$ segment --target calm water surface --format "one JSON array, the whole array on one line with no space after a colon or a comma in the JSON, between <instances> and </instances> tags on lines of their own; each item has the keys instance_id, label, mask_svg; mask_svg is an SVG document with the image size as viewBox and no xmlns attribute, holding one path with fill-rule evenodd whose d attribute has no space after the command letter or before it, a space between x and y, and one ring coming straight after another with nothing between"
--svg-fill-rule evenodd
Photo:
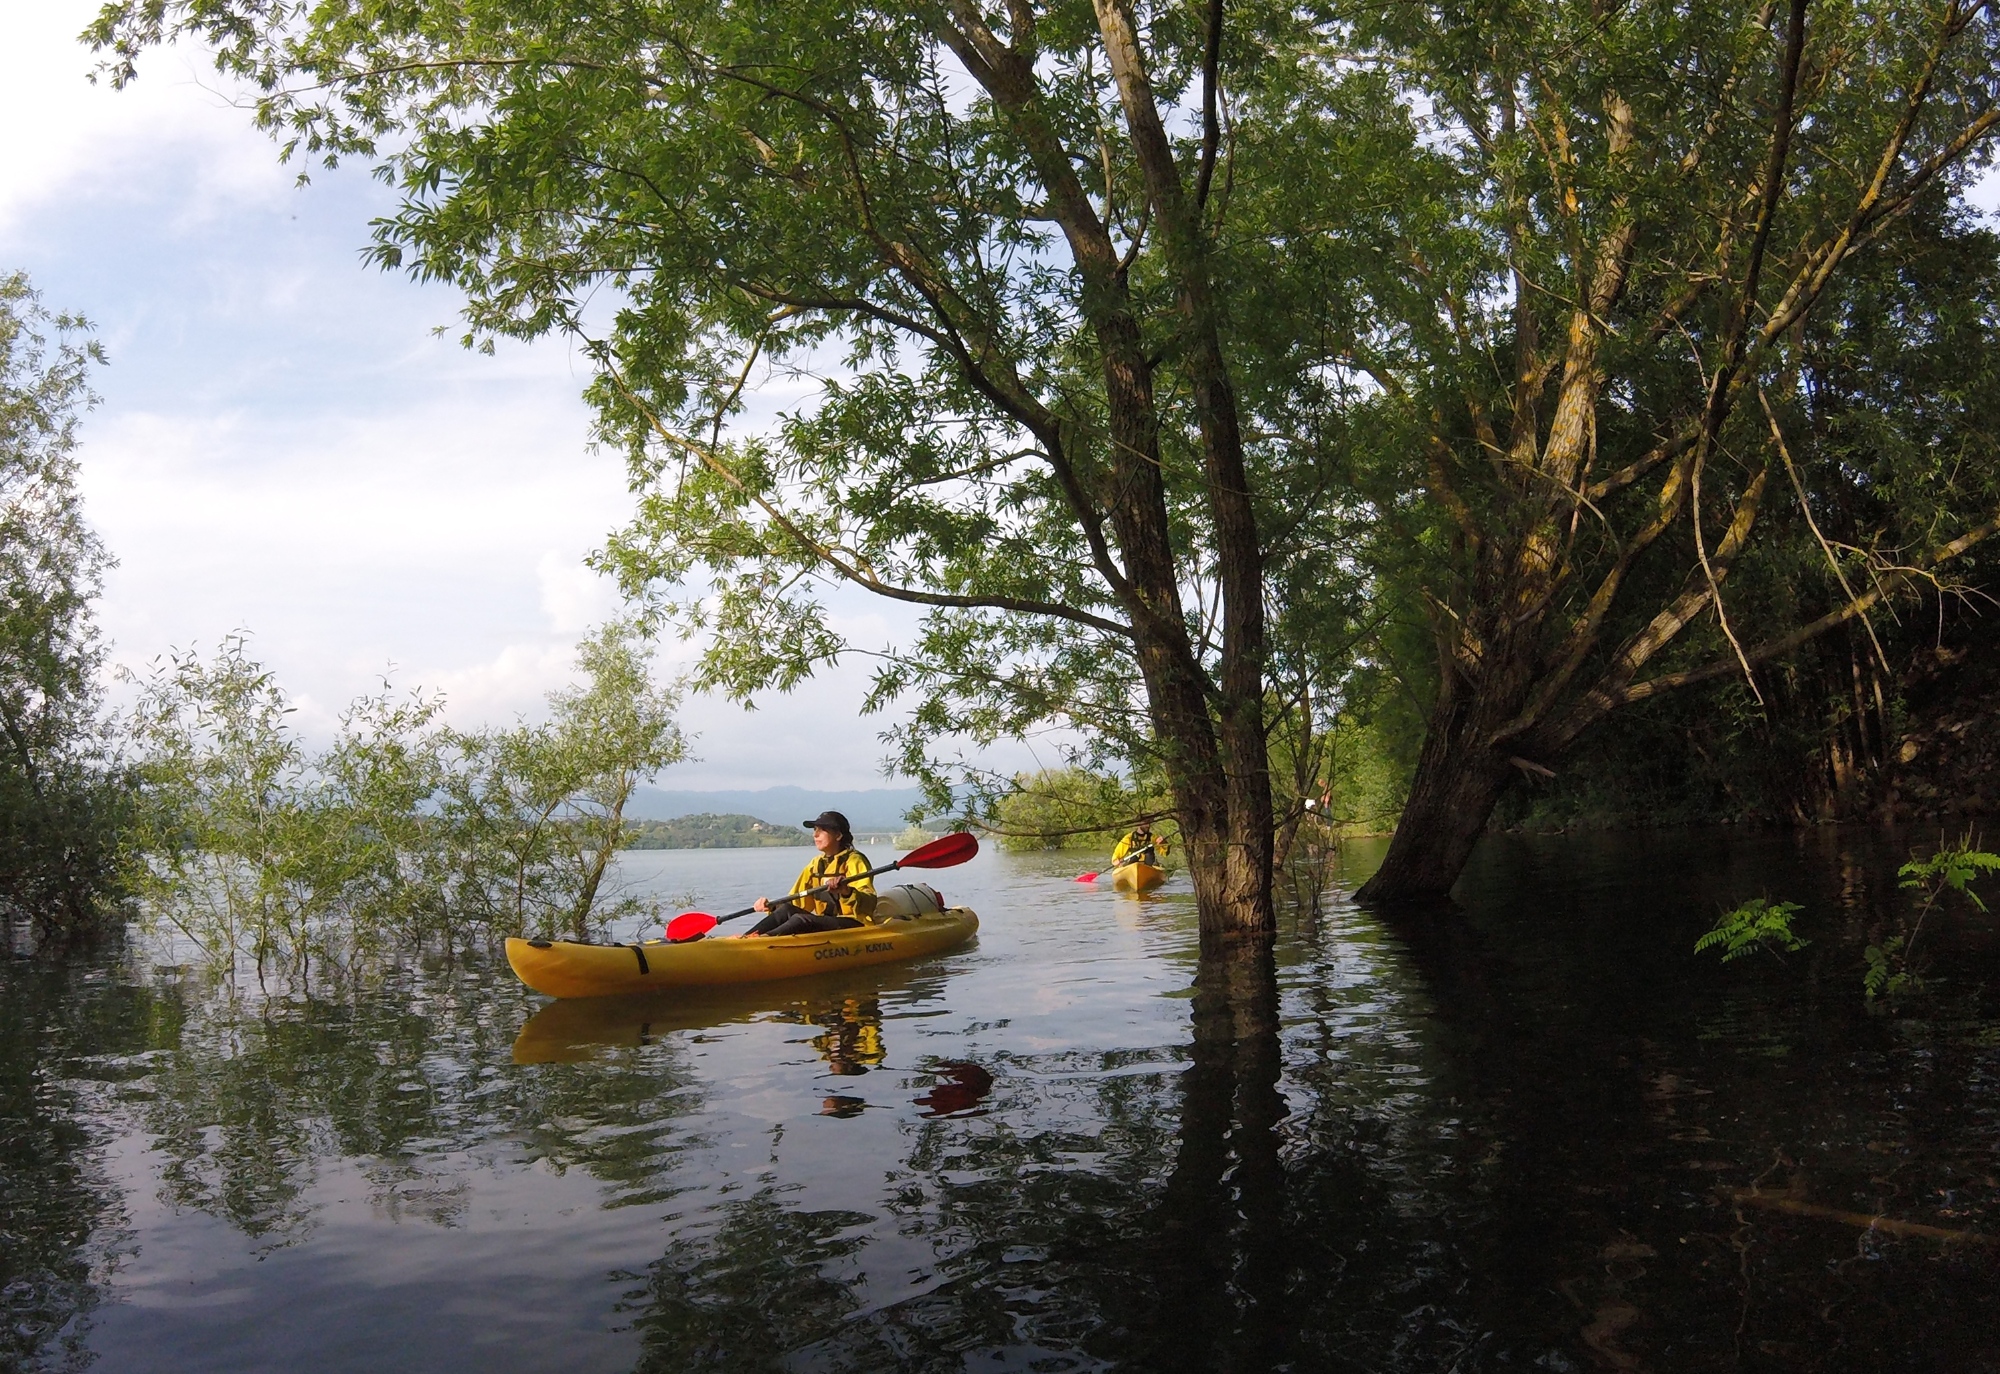
<instances>
[{"instance_id":1,"label":"calm water surface","mask_svg":"<svg viewBox=\"0 0 2000 1374\"><path fill-rule=\"evenodd\" d=\"M1908 836L1716 832L1489 842L1460 890L1459 914L1387 923L1334 897L1321 914L1285 917L1268 1001L1269 964L1197 976L1194 913L1182 879L1144 898L1073 884L1077 856L987 856L937 879L984 921L977 944L926 962L697 998L549 1004L494 964L414 967L339 996L258 996L128 962L0 967L0 1365L111 1370L673 1371L703 1369L2000 1370L2000 946L1991 920L1932 914L1922 936L1936 956L1924 998L1894 1016L1864 1009L1860 951L1904 901L1893 876ZM628 882L715 909L785 885L803 850L634 853ZM1721 966L1689 950L1720 909L1757 893L1807 903L1802 954Z\"/></svg>"}]
</instances>

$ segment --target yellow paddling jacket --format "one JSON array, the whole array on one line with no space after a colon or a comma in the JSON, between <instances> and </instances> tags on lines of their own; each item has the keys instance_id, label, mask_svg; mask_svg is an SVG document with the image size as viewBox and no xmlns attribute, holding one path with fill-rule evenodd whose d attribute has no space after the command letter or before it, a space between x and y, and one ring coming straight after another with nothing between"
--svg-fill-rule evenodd
<instances>
[{"instance_id":1,"label":"yellow paddling jacket","mask_svg":"<svg viewBox=\"0 0 2000 1374\"><path fill-rule=\"evenodd\" d=\"M1153 837L1142 840L1136 831L1128 833L1119 840L1113 851L1112 862L1116 865L1135 853L1141 856L1140 861L1157 864L1160 856L1166 852L1168 846L1165 838Z\"/></svg>"},{"instance_id":2,"label":"yellow paddling jacket","mask_svg":"<svg viewBox=\"0 0 2000 1374\"><path fill-rule=\"evenodd\" d=\"M844 875L853 880L839 894L832 913L864 920L872 918L878 900L870 879L856 876L868 872L871 865L865 856L853 848L846 848L833 855L819 855L802 870L792 889L796 893L821 886L836 876ZM829 910L829 900L823 897L793 898L794 905L803 910L825 912Z\"/></svg>"}]
</instances>

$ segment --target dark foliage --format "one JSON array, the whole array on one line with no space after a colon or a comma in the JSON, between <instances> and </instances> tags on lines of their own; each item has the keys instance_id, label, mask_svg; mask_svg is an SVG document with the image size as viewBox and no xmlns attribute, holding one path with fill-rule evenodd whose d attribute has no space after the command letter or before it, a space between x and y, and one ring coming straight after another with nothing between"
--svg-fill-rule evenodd
<instances>
[{"instance_id":1,"label":"dark foliage","mask_svg":"<svg viewBox=\"0 0 2000 1374\"><path fill-rule=\"evenodd\" d=\"M76 431L80 415L93 402L87 372L103 355L83 334L84 320L46 311L22 274L0 276L0 914L30 921L43 941L94 938L110 927L109 901L116 893L127 790L108 749L96 676L103 655L90 612L109 558L83 518L77 486Z\"/></svg>"}]
</instances>

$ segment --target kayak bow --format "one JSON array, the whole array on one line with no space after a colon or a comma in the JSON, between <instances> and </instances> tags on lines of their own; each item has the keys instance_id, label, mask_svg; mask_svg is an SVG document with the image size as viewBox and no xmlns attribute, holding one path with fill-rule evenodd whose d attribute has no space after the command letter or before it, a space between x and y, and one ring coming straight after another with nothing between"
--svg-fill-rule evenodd
<instances>
[{"instance_id":1,"label":"kayak bow","mask_svg":"<svg viewBox=\"0 0 2000 1374\"><path fill-rule=\"evenodd\" d=\"M1143 891L1159 885L1166 880L1167 874L1164 869L1141 862L1130 862L1116 869L1113 875L1114 887L1121 890Z\"/></svg>"}]
</instances>

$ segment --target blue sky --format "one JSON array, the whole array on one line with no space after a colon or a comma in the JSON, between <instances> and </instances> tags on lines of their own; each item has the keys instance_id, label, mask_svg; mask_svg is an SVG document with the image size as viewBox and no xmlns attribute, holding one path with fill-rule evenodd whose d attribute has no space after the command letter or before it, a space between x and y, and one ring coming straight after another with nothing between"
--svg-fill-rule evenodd
<instances>
[{"instance_id":1,"label":"blue sky","mask_svg":"<svg viewBox=\"0 0 2000 1374\"><path fill-rule=\"evenodd\" d=\"M95 13L94 0L5 0L0 22L0 267L26 269L51 307L89 315L113 362L97 379L104 402L84 426L84 479L90 517L118 559L99 612L118 661L139 668L171 647L208 646L240 627L296 700L303 729L323 734L344 704L393 665L398 684L444 689L459 723L501 722L536 711L545 691L567 680L579 632L617 608L616 594L581 561L631 509L620 460L589 449L584 367L562 341L469 354L456 343L457 295L362 266L367 221L392 203L361 166L320 174L303 190L194 52L153 54L125 92L87 83L94 59L74 38ZM659 782L674 787L879 786L883 718L856 718L867 669L860 663L749 713L725 702L692 699L683 713L702 761L673 769ZM857 645L882 646L908 618L858 595L836 602L838 624ZM689 651L668 645L666 671Z\"/></svg>"}]
</instances>

